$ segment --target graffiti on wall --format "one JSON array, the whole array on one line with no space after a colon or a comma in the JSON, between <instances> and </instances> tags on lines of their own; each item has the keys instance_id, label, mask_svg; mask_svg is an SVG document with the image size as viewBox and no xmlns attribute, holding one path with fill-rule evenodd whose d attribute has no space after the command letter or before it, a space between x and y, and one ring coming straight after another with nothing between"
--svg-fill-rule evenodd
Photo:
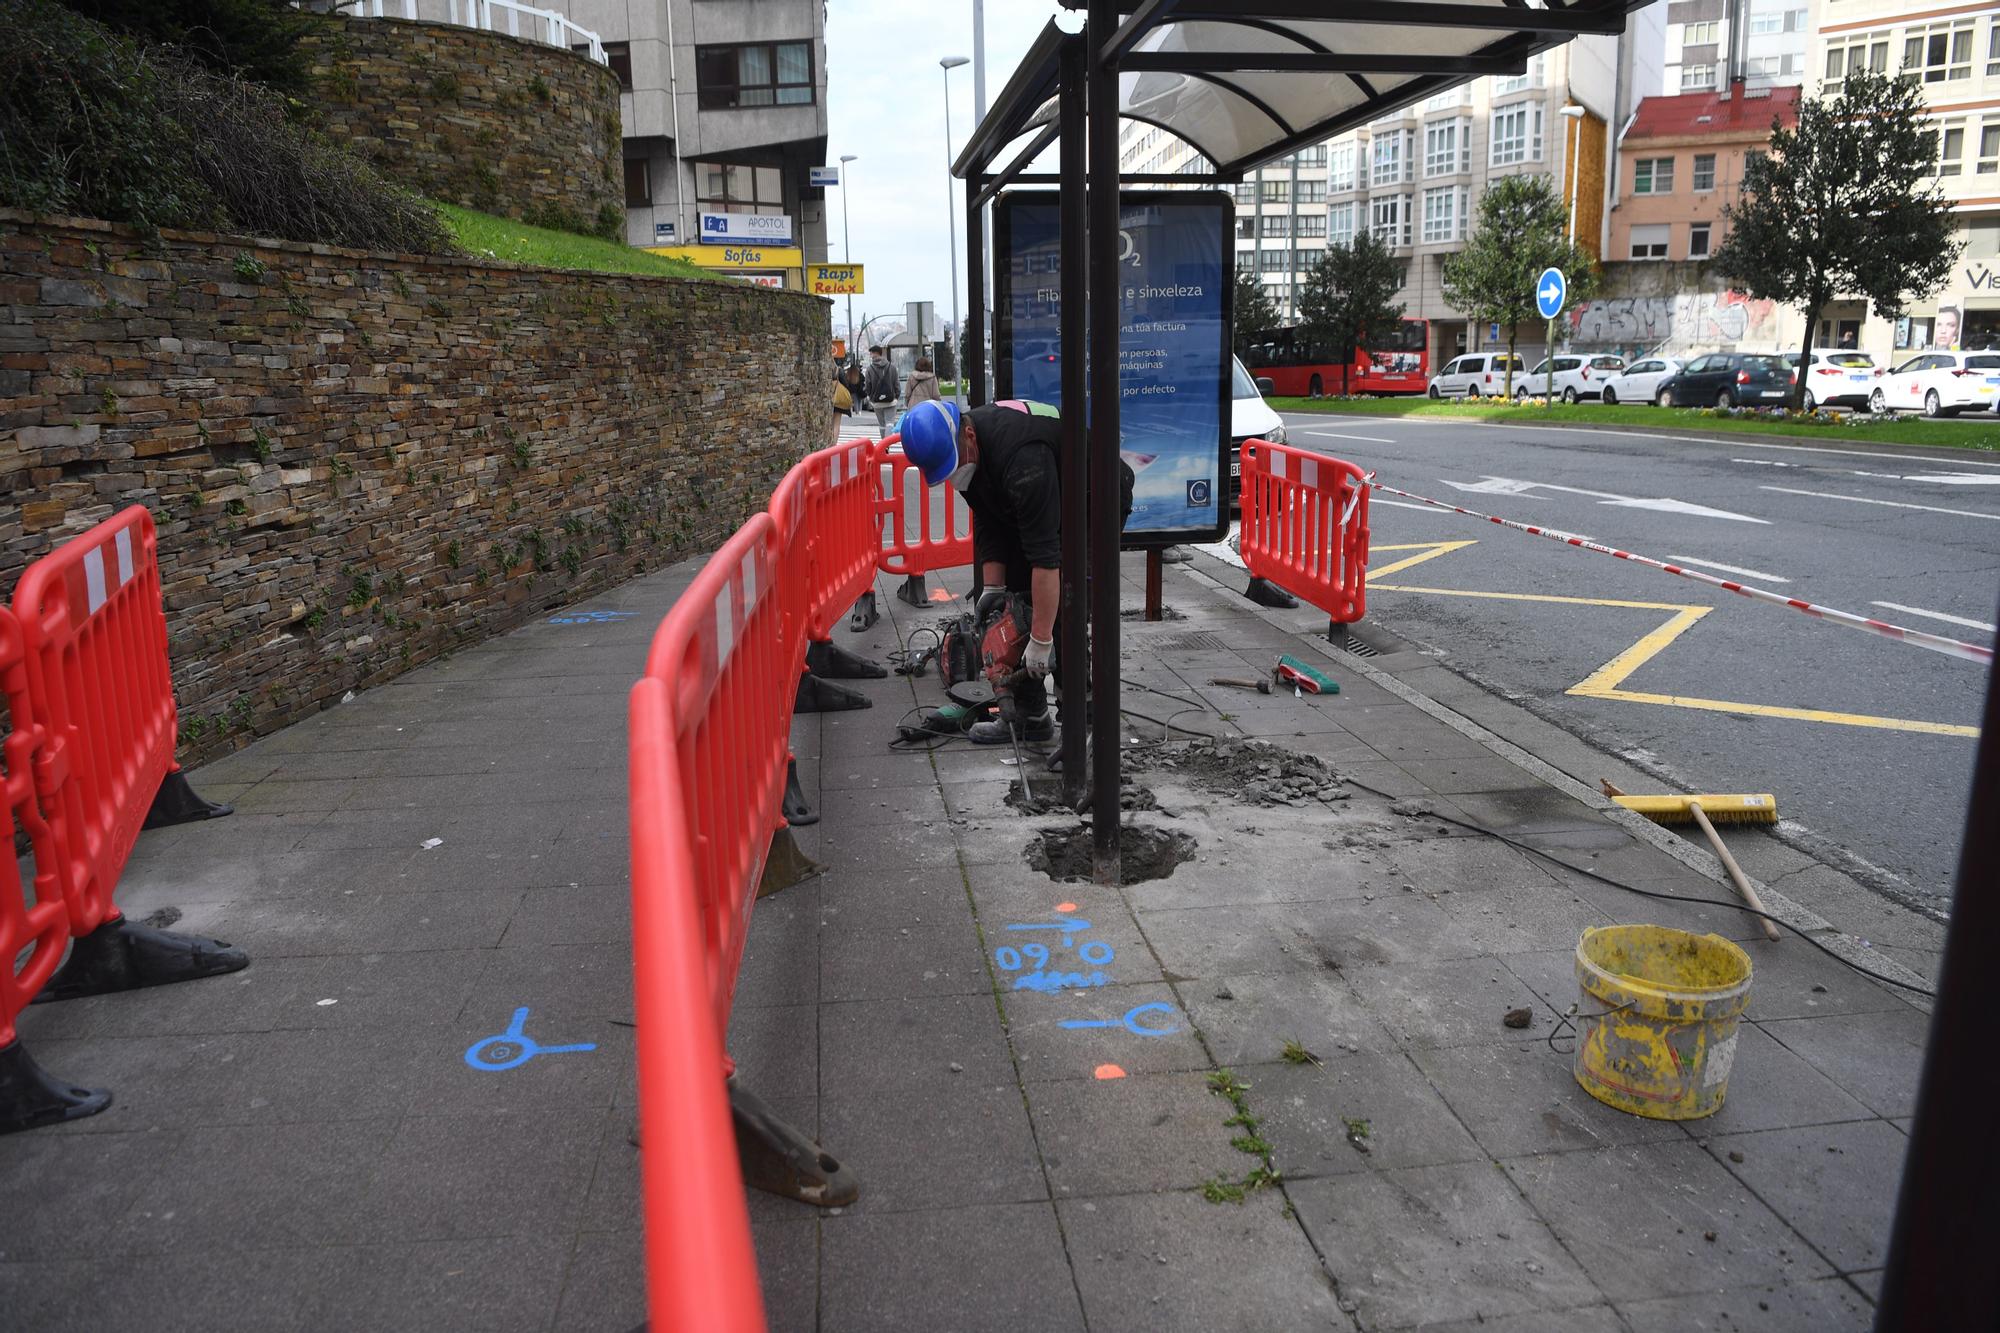
<instances>
[{"instance_id":1,"label":"graffiti on wall","mask_svg":"<svg viewBox=\"0 0 2000 1333\"><path fill-rule=\"evenodd\" d=\"M1740 292L1726 291L1609 299L1580 303L1570 314L1572 341L1579 345L1595 345L1680 348L1774 342L1777 333L1775 302L1753 299Z\"/></svg>"}]
</instances>

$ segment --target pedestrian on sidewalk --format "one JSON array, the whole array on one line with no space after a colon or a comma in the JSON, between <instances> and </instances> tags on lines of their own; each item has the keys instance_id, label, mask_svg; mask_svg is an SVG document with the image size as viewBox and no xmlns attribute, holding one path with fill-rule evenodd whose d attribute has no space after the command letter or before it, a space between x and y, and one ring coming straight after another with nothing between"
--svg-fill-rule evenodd
<instances>
[{"instance_id":1,"label":"pedestrian on sidewalk","mask_svg":"<svg viewBox=\"0 0 2000 1333\"><path fill-rule=\"evenodd\" d=\"M927 485L949 484L961 492L972 512L975 564L982 593L975 614L980 626L1006 609L1012 596L1027 599L1028 632L1021 667L1026 674L1012 689L1024 741L1047 741L1054 737L1055 725L1049 709L1046 679L1053 671L1055 626L1060 603L1061 419L1057 407L1027 400L1004 400L960 412L955 403L932 399L917 403L903 420L902 445L906 457L919 468ZM1012 738L1005 722L996 718L971 726L967 736L978 744L1007 744ZM1131 513L1135 473L1122 459L1122 520Z\"/></svg>"},{"instance_id":2,"label":"pedestrian on sidewalk","mask_svg":"<svg viewBox=\"0 0 2000 1333\"><path fill-rule=\"evenodd\" d=\"M941 400L938 377L935 373L932 360L927 357L918 357L915 362L913 371L908 380L903 395L903 404L906 411L920 402L928 400L934 401Z\"/></svg>"},{"instance_id":3,"label":"pedestrian on sidewalk","mask_svg":"<svg viewBox=\"0 0 2000 1333\"><path fill-rule=\"evenodd\" d=\"M864 373L857 359L848 360L842 371L842 381L848 391L851 406L849 411L850 415L859 416L864 409L865 390L864 381Z\"/></svg>"},{"instance_id":4,"label":"pedestrian on sidewalk","mask_svg":"<svg viewBox=\"0 0 2000 1333\"><path fill-rule=\"evenodd\" d=\"M866 399L877 419L879 435L886 435L897 412L900 389L897 373L887 358L883 346L875 345L870 348L870 363L866 371L865 386Z\"/></svg>"}]
</instances>

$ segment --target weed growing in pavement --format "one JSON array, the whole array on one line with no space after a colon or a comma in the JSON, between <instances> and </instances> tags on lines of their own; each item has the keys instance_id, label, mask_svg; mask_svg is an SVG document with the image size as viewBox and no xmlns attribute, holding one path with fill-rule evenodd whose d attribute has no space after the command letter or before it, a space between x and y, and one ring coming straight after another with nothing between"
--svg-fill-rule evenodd
<instances>
[{"instance_id":1,"label":"weed growing in pavement","mask_svg":"<svg viewBox=\"0 0 2000 1333\"><path fill-rule=\"evenodd\" d=\"M1282 1058L1290 1064L1309 1064L1320 1068L1324 1062L1295 1039L1285 1041L1282 1051Z\"/></svg>"},{"instance_id":2,"label":"weed growing in pavement","mask_svg":"<svg viewBox=\"0 0 2000 1333\"><path fill-rule=\"evenodd\" d=\"M1280 1184L1283 1177L1270 1159L1271 1147L1258 1133L1261 1122L1250 1111L1246 1095L1250 1086L1237 1078L1230 1069L1222 1069L1209 1074L1207 1082L1209 1090L1227 1099L1235 1113L1224 1122L1225 1126L1243 1131L1231 1138L1231 1145L1238 1151L1257 1158L1258 1162L1240 1182L1229 1182L1217 1177L1204 1183L1203 1196L1212 1203L1232 1202L1242 1204L1248 1193Z\"/></svg>"}]
</instances>

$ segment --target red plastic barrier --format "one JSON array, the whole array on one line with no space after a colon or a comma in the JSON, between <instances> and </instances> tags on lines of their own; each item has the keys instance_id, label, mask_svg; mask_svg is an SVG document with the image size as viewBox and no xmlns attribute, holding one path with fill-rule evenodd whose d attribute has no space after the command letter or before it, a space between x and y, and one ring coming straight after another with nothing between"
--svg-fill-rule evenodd
<instances>
[{"instance_id":1,"label":"red plastic barrier","mask_svg":"<svg viewBox=\"0 0 2000 1333\"><path fill-rule=\"evenodd\" d=\"M874 539L879 486L877 469L869 465L873 446L863 441L818 451L801 464L809 469L810 549L810 605L808 637L815 640L828 640L837 621L872 586L878 569Z\"/></svg>"},{"instance_id":2,"label":"red plastic barrier","mask_svg":"<svg viewBox=\"0 0 2000 1333\"><path fill-rule=\"evenodd\" d=\"M56 879L54 842L36 801L33 767L44 734L32 711L27 688L25 641L15 616L0 607L0 682L8 705L10 730L0 750L4 755L4 794L10 813L10 846L0 865L0 1049L16 1041L15 1019L48 981L63 955L70 934L66 903ZM36 873L34 903L28 903L11 840L17 830L28 835Z\"/></svg>"},{"instance_id":3,"label":"red plastic barrier","mask_svg":"<svg viewBox=\"0 0 2000 1333\"><path fill-rule=\"evenodd\" d=\"M153 520L145 509L135 505L34 562L19 581L12 604L25 644L27 677L37 716L47 736L45 801L52 783L60 783L51 816L64 831L53 866L66 901L71 933L79 938L118 916L113 893L162 780L173 770L177 719L171 680Z\"/></svg>"},{"instance_id":4,"label":"red plastic barrier","mask_svg":"<svg viewBox=\"0 0 2000 1333\"><path fill-rule=\"evenodd\" d=\"M792 700L802 652L798 619L810 510L810 472L773 496L789 531L767 514L755 515L712 557L662 623L653 641L645 676L631 691L630 774L635 991L649 1307L655 1329L762 1329L763 1309L723 1075L727 1067L723 1041L755 895L772 834L781 826Z\"/></svg>"},{"instance_id":5,"label":"red plastic barrier","mask_svg":"<svg viewBox=\"0 0 2000 1333\"><path fill-rule=\"evenodd\" d=\"M900 451L900 434L891 434L873 446L873 457L881 488L876 510L880 531L880 548L876 563L882 571L896 575L920 574L973 563L972 513L960 494L950 486L926 487L920 472Z\"/></svg>"},{"instance_id":6,"label":"red plastic barrier","mask_svg":"<svg viewBox=\"0 0 2000 1333\"><path fill-rule=\"evenodd\" d=\"M1368 488L1361 470L1351 463L1290 447L1253 439L1242 446L1240 552L1250 574L1262 577L1321 609L1335 622L1352 623L1364 618L1368 542Z\"/></svg>"}]
</instances>

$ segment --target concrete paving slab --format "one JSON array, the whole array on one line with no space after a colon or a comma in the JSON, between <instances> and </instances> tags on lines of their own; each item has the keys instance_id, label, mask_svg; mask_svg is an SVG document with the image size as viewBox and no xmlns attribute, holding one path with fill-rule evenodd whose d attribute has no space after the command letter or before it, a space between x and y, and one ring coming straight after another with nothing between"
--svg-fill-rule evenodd
<instances>
[{"instance_id":1,"label":"concrete paving slab","mask_svg":"<svg viewBox=\"0 0 2000 1333\"><path fill-rule=\"evenodd\" d=\"M1464 957L1477 951L1438 906L1405 893L1377 898L1139 912L1140 923L1163 965L1172 973L1185 976L1247 975L1315 969L1357 972L1385 963L1400 968L1425 960Z\"/></svg>"},{"instance_id":2,"label":"concrete paving slab","mask_svg":"<svg viewBox=\"0 0 2000 1333\"><path fill-rule=\"evenodd\" d=\"M870 937L907 928L959 925L971 929L972 915L964 880L954 857L947 854L921 867L886 867L874 872L829 872L817 878L823 946L856 946Z\"/></svg>"},{"instance_id":3,"label":"concrete paving slab","mask_svg":"<svg viewBox=\"0 0 2000 1333\"><path fill-rule=\"evenodd\" d=\"M859 1103L867 1098L930 1092L956 1080L988 1087L1013 1080L1013 1069L992 996L945 995L918 999L868 1000L823 1005L820 1027L821 1087L823 1096Z\"/></svg>"},{"instance_id":4,"label":"concrete paving slab","mask_svg":"<svg viewBox=\"0 0 2000 1333\"><path fill-rule=\"evenodd\" d=\"M1708 1142L1709 1152L1774 1208L1825 1257L1842 1271L1877 1269L1885 1263L1907 1138L1885 1122L1877 1120L1711 1137ZM1830 1169L1829 1158L1840 1159Z\"/></svg>"},{"instance_id":5,"label":"concrete paving slab","mask_svg":"<svg viewBox=\"0 0 2000 1333\"><path fill-rule=\"evenodd\" d=\"M1286 1042L1297 1041L1313 1052L1330 1053L1349 1049L1382 1052L1396 1050L1394 1038L1357 995L1345 976L1338 972L1320 969L1270 974L1223 974L1185 980L1176 984L1217 1063L1227 1066L1260 1064L1278 1059Z\"/></svg>"},{"instance_id":6,"label":"concrete paving slab","mask_svg":"<svg viewBox=\"0 0 2000 1333\"><path fill-rule=\"evenodd\" d=\"M592 1330L616 1328L633 1329L645 1322L643 1237L636 1231L584 1233L578 1237L566 1267L554 1327L557 1333L588 1333ZM780 1235L768 1235L760 1230L757 1235L761 1273L768 1289L773 1278L762 1273L763 1256L768 1252L773 1269L791 1254ZM797 1328L798 1324L783 1324L770 1309L772 1328ZM798 1307L796 1299L782 1303L781 1309L789 1311ZM767 1307L774 1302L772 1294L766 1294Z\"/></svg>"},{"instance_id":7,"label":"concrete paving slab","mask_svg":"<svg viewBox=\"0 0 2000 1333\"><path fill-rule=\"evenodd\" d=\"M1389 1328L1574 1307L1603 1301L1596 1285L1500 1170L1483 1161L1334 1176L1287 1185L1287 1193L1346 1299L1356 1302L1363 1328Z\"/></svg>"},{"instance_id":8,"label":"concrete paving slab","mask_svg":"<svg viewBox=\"0 0 2000 1333\"><path fill-rule=\"evenodd\" d=\"M1113 1065L1129 1074L1206 1070L1213 1067L1206 1047L1187 1017L1173 988L1160 981L1065 990L1053 994L1011 990L1004 995L1009 1038L1023 1085L1052 1080L1091 1079L1102 1066ZM1149 1035L1143 1035L1124 1025L1127 1017ZM1090 1024L1082 1027L1064 1027L1065 1023Z\"/></svg>"},{"instance_id":9,"label":"concrete paving slab","mask_svg":"<svg viewBox=\"0 0 2000 1333\"><path fill-rule=\"evenodd\" d=\"M1651 1301L1621 1303L1616 1307L1634 1333L1679 1333L1700 1329L1753 1330L1757 1333L1861 1333L1873 1326L1874 1313L1869 1301L1838 1277L1801 1283L1770 1284L1714 1294L1694 1294Z\"/></svg>"},{"instance_id":10,"label":"concrete paving slab","mask_svg":"<svg viewBox=\"0 0 2000 1333\"><path fill-rule=\"evenodd\" d=\"M1870 1110L1754 1023L1738 1025L1736 1054L1730 1071L1726 1099L1715 1115L1689 1125L1690 1132L1705 1136L1761 1129L1822 1125L1872 1118Z\"/></svg>"},{"instance_id":11,"label":"concrete paving slab","mask_svg":"<svg viewBox=\"0 0 2000 1333\"><path fill-rule=\"evenodd\" d=\"M1031 1084L1026 1091L1039 1152L1054 1196L1058 1199L1191 1189L1210 1179L1238 1180L1260 1160L1237 1151L1230 1141L1246 1131L1223 1123L1236 1113L1227 1101L1209 1089L1204 1072L1131 1074L1117 1079L1084 1078Z\"/></svg>"},{"instance_id":12,"label":"concrete paving slab","mask_svg":"<svg viewBox=\"0 0 2000 1333\"><path fill-rule=\"evenodd\" d=\"M879 1097L829 1092L821 1100L821 1140L861 1181L861 1198L846 1212L864 1214L918 1210L934 1214L943 1202L953 1210L976 1204L1046 1200L1048 1185L1020 1088L1012 1083L974 1083L968 1073L944 1076L953 1081L929 1085L892 1113Z\"/></svg>"},{"instance_id":13,"label":"concrete paving slab","mask_svg":"<svg viewBox=\"0 0 2000 1333\"><path fill-rule=\"evenodd\" d=\"M1876 1113L1893 1117L1913 1114L1929 1018L1911 1008L1842 1016L1776 1021L1762 1024L1763 1031L1803 1058Z\"/></svg>"},{"instance_id":14,"label":"concrete paving slab","mask_svg":"<svg viewBox=\"0 0 2000 1333\"><path fill-rule=\"evenodd\" d=\"M891 935L865 936L824 950L819 960L819 994L828 1001L916 998L929 995L990 994L992 983L976 933L964 922L932 927L920 925L899 928Z\"/></svg>"},{"instance_id":15,"label":"concrete paving slab","mask_svg":"<svg viewBox=\"0 0 2000 1333\"><path fill-rule=\"evenodd\" d=\"M1406 1047L1415 1050L1517 1042L1522 1034L1503 1025L1505 1014L1533 1003L1534 995L1495 957L1463 957L1432 962L1352 969L1347 977L1368 1010Z\"/></svg>"},{"instance_id":16,"label":"concrete paving slab","mask_svg":"<svg viewBox=\"0 0 2000 1333\"><path fill-rule=\"evenodd\" d=\"M613 1111L584 1116L569 1108L553 1112L409 1117L395 1126L354 1209L335 1211L334 1228L341 1239L357 1243L561 1236L574 1231L596 1167L604 1118Z\"/></svg>"},{"instance_id":17,"label":"concrete paving slab","mask_svg":"<svg viewBox=\"0 0 2000 1333\"><path fill-rule=\"evenodd\" d=\"M1627 1333L1626 1326L1612 1306L1590 1305L1563 1310L1546 1310L1520 1315L1404 1326L1412 1333L1484 1333Z\"/></svg>"},{"instance_id":18,"label":"concrete paving slab","mask_svg":"<svg viewBox=\"0 0 2000 1333\"><path fill-rule=\"evenodd\" d=\"M1487 1159L1487 1155L1406 1054L1337 1049L1322 1053L1308 1046L1318 1063L1277 1063L1237 1067L1236 1073L1249 1084L1248 1102L1263 1122L1260 1132L1273 1146L1273 1159L1288 1181L1344 1173Z\"/></svg>"},{"instance_id":19,"label":"concrete paving slab","mask_svg":"<svg viewBox=\"0 0 2000 1333\"><path fill-rule=\"evenodd\" d=\"M301 1309L300 1327L362 1333L394 1326L482 1328L502 1333L543 1328L559 1297L570 1248L568 1237L545 1235L494 1237L424 1243L362 1244L322 1255L323 1269Z\"/></svg>"},{"instance_id":20,"label":"concrete paving slab","mask_svg":"<svg viewBox=\"0 0 2000 1333\"><path fill-rule=\"evenodd\" d=\"M1419 1051L1411 1056L1453 1112L1491 1157L1508 1159L1633 1143L1682 1141L1687 1137L1678 1124L1629 1115L1594 1100L1576 1082L1567 1042L1557 1051L1541 1038Z\"/></svg>"},{"instance_id":21,"label":"concrete paving slab","mask_svg":"<svg viewBox=\"0 0 2000 1333\"><path fill-rule=\"evenodd\" d=\"M942 1293L947 1292L952 1325L972 1333L1009 1333L1027 1326L1056 1333L1085 1327L1055 1210L1045 1202L896 1213L856 1213L826 1220L822 1227L820 1328L826 1333L875 1333L879 1330L923 1330L937 1327Z\"/></svg>"}]
</instances>

